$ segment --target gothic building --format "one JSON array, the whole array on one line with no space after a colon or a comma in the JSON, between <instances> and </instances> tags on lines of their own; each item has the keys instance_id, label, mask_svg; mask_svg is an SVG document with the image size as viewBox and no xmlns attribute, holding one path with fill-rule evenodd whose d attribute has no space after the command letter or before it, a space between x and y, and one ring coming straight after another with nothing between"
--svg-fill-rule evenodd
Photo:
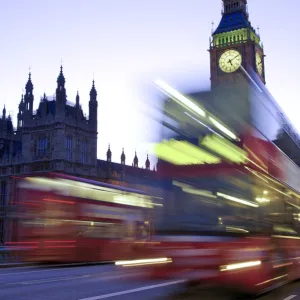
<instances>
[{"instance_id":1,"label":"gothic building","mask_svg":"<svg viewBox=\"0 0 300 300\"><path fill-rule=\"evenodd\" d=\"M97 93L94 80L89 95L89 115L85 116L81 107L79 93L76 96L75 103L68 102L62 65L57 80L55 96L49 97L45 95L41 98L36 111L33 110L34 102L34 87L30 73L25 88L25 94L21 96L17 118L17 128L13 127L11 116L7 116L5 106L0 121L0 239L0 244L9 238L8 233L9 229L5 226L11 207L10 199L13 199L13 176L43 172L61 172L81 177L87 177L102 181L125 185L130 184L139 187L135 178L139 178L139 183L143 184L143 178L147 178L150 170L150 163L147 158L146 169L138 169L138 158L135 154L133 167L125 166L125 154L123 148L120 164L111 162L112 153L109 146L107 153L107 161L97 160L97 126L98 110Z\"/></svg>"}]
</instances>

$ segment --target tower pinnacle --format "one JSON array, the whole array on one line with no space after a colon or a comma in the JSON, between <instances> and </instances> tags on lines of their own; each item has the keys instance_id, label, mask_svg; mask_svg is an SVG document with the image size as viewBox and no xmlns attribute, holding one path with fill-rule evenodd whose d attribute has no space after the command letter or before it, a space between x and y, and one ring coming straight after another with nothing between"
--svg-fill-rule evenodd
<instances>
[{"instance_id":1,"label":"tower pinnacle","mask_svg":"<svg viewBox=\"0 0 300 300\"><path fill-rule=\"evenodd\" d=\"M122 149L121 160L121 164L124 165L125 165L125 161L126 157L124 152L124 148Z\"/></svg>"},{"instance_id":2,"label":"tower pinnacle","mask_svg":"<svg viewBox=\"0 0 300 300\"><path fill-rule=\"evenodd\" d=\"M94 78L92 82L92 87L90 92L90 96L91 100L94 99L92 100L96 100L97 94L97 92L95 88L95 83Z\"/></svg>"},{"instance_id":3,"label":"tower pinnacle","mask_svg":"<svg viewBox=\"0 0 300 300\"><path fill-rule=\"evenodd\" d=\"M5 104L3 110L2 114L2 118L5 119L6 119L6 111Z\"/></svg>"},{"instance_id":4,"label":"tower pinnacle","mask_svg":"<svg viewBox=\"0 0 300 300\"><path fill-rule=\"evenodd\" d=\"M60 70L59 77L58 75L57 82L58 86L60 86L64 87L65 83L65 78L63 74L63 67L61 64Z\"/></svg>"},{"instance_id":5,"label":"tower pinnacle","mask_svg":"<svg viewBox=\"0 0 300 300\"><path fill-rule=\"evenodd\" d=\"M26 94L31 93L32 93L33 89L33 85L31 79L31 72L29 72L28 80L25 87L26 93Z\"/></svg>"}]
</instances>

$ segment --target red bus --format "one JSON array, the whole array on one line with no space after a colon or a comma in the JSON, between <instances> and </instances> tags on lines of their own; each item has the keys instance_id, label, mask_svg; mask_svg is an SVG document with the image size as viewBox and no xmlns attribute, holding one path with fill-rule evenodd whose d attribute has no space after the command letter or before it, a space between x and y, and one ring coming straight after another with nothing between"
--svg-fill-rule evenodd
<instances>
[{"instance_id":1,"label":"red bus","mask_svg":"<svg viewBox=\"0 0 300 300\"><path fill-rule=\"evenodd\" d=\"M9 245L26 246L28 250L24 260L43 263L50 262L88 262L111 261L118 259L131 258L135 257L141 250L137 251L138 247L142 247L143 243L149 240L151 232L151 216L154 205L159 204L154 202L152 197L141 191L136 190L76 177L60 174L51 173L32 176L28 176L16 178L18 216L18 227L17 240L9 243Z\"/></svg>"},{"instance_id":2,"label":"red bus","mask_svg":"<svg viewBox=\"0 0 300 300\"><path fill-rule=\"evenodd\" d=\"M147 264L146 275L155 278L173 278L224 287L245 293L258 294L300 277L300 170L296 159L300 157L299 140L286 130L286 119L266 89L255 76L241 69L235 82L220 86L208 93L200 93L187 96L181 94L162 81L157 82L159 86L168 97L165 103L162 131L163 140L153 146L154 152L160 159L158 170L164 192L164 205L157 212L153 241L158 242L148 248L148 254L145 260L116 262L122 267ZM291 145L284 149L287 144Z\"/></svg>"}]
</instances>

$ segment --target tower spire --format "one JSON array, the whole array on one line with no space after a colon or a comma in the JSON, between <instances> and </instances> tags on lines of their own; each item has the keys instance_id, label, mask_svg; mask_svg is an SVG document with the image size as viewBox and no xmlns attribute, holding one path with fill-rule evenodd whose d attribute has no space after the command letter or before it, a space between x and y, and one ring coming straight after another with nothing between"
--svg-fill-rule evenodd
<instances>
[{"instance_id":1,"label":"tower spire","mask_svg":"<svg viewBox=\"0 0 300 300\"><path fill-rule=\"evenodd\" d=\"M90 100L94 100L96 101L97 96L97 92L95 86L95 81L93 78L92 83L92 87L90 93Z\"/></svg>"},{"instance_id":2,"label":"tower spire","mask_svg":"<svg viewBox=\"0 0 300 300\"><path fill-rule=\"evenodd\" d=\"M112 157L112 153L110 147L110 143L108 146L107 154L106 152L107 156L107 162L111 162Z\"/></svg>"},{"instance_id":3,"label":"tower spire","mask_svg":"<svg viewBox=\"0 0 300 300\"><path fill-rule=\"evenodd\" d=\"M134 167L138 167L138 160L137 153L135 150L135 157L134 155L133 165Z\"/></svg>"},{"instance_id":4,"label":"tower spire","mask_svg":"<svg viewBox=\"0 0 300 300\"><path fill-rule=\"evenodd\" d=\"M58 87L64 87L65 83L65 78L63 74L63 68L62 63L60 67L60 71L59 75L57 79L57 83Z\"/></svg>"},{"instance_id":5,"label":"tower spire","mask_svg":"<svg viewBox=\"0 0 300 300\"><path fill-rule=\"evenodd\" d=\"M4 121L6 118L6 109L4 104L3 112L2 113L2 117Z\"/></svg>"},{"instance_id":6,"label":"tower spire","mask_svg":"<svg viewBox=\"0 0 300 300\"><path fill-rule=\"evenodd\" d=\"M95 83L94 78L92 82L92 87L90 92L89 111L89 123L91 127L95 130L97 130L97 117L98 107L97 96L97 92L95 88Z\"/></svg>"},{"instance_id":7,"label":"tower spire","mask_svg":"<svg viewBox=\"0 0 300 300\"><path fill-rule=\"evenodd\" d=\"M147 157L145 165L147 170L150 170L150 161L147 153Z\"/></svg>"},{"instance_id":8,"label":"tower spire","mask_svg":"<svg viewBox=\"0 0 300 300\"><path fill-rule=\"evenodd\" d=\"M211 26L212 24L211 34L213 34L214 30L214 21L212 21Z\"/></svg>"},{"instance_id":9,"label":"tower spire","mask_svg":"<svg viewBox=\"0 0 300 300\"><path fill-rule=\"evenodd\" d=\"M122 148L121 160L121 164L124 165L125 165L125 161L126 157L124 152L124 148Z\"/></svg>"},{"instance_id":10,"label":"tower spire","mask_svg":"<svg viewBox=\"0 0 300 300\"><path fill-rule=\"evenodd\" d=\"M28 80L25 87L26 94L28 94L32 93L33 89L33 85L31 79L31 73L29 70L28 79Z\"/></svg>"},{"instance_id":11,"label":"tower spire","mask_svg":"<svg viewBox=\"0 0 300 300\"><path fill-rule=\"evenodd\" d=\"M79 107L79 102L80 98L79 97L79 93L77 89L76 102L76 106Z\"/></svg>"}]
</instances>

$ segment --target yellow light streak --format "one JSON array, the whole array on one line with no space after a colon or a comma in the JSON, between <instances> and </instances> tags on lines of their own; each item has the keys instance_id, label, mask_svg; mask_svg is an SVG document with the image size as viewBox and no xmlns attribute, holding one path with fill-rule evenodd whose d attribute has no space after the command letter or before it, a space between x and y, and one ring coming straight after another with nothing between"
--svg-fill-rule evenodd
<instances>
[{"instance_id":1,"label":"yellow light streak","mask_svg":"<svg viewBox=\"0 0 300 300\"><path fill-rule=\"evenodd\" d=\"M261 265L261 261L249 261L251 262L246 262L238 263L222 266L220 268L221 271L229 271L241 269L253 267L259 266Z\"/></svg>"},{"instance_id":2,"label":"yellow light streak","mask_svg":"<svg viewBox=\"0 0 300 300\"><path fill-rule=\"evenodd\" d=\"M214 118L210 116L209 115L209 119L214 125L216 127L225 134L231 138L235 140L239 140L237 136L231 131L227 128Z\"/></svg>"},{"instance_id":3,"label":"yellow light streak","mask_svg":"<svg viewBox=\"0 0 300 300\"><path fill-rule=\"evenodd\" d=\"M172 262L172 259L168 258L157 258L155 259L144 259L132 260L120 261L116 261L115 264L117 266L139 266L143 265L168 263Z\"/></svg>"},{"instance_id":4,"label":"yellow light streak","mask_svg":"<svg viewBox=\"0 0 300 300\"><path fill-rule=\"evenodd\" d=\"M186 97L173 88L162 80L159 79L155 81L156 85L166 93L172 97L176 102L184 106L191 111L203 117L207 116L206 115L206 112L201 108Z\"/></svg>"},{"instance_id":5,"label":"yellow light streak","mask_svg":"<svg viewBox=\"0 0 300 300\"><path fill-rule=\"evenodd\" d=\"M242 204L253 207L257 208L258 206L259 208L259 205L253 202L243 199L238 198L228 195L221 193L217 193L217 196L219 196L228 200L236 202Z\"/></svg>"}]
</instances>

